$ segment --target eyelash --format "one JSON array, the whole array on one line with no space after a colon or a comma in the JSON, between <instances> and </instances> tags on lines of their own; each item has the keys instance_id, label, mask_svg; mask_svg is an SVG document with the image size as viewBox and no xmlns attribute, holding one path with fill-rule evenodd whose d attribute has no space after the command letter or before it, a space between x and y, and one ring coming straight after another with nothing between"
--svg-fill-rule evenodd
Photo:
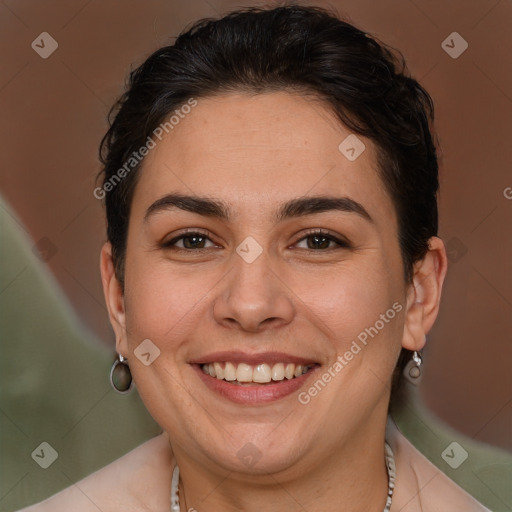
<instances>
[{"instance_id":1,"label":"eyelash","mask_svg":"<svg viewBox=\"0 0 512 512\"><path fill-rule=\"evenodd\" d=\"M189 252L210 249L213 247L193 249L178 247L174 245L179 241L187 238L200 237L208 240L212 242L210 232L191 231L187 231L169 241L162 243L160 247L183 252ZM312 229L304 234L294 243L296 244L308 238L315 236L319 236L337 244L341 248L347 249L351 248L351 244L346 240L339 238L322 229ZM336 247L330 247L326 249L302 249L310 252L324 252L336 249Z\"/></svg>"}]
</instances>

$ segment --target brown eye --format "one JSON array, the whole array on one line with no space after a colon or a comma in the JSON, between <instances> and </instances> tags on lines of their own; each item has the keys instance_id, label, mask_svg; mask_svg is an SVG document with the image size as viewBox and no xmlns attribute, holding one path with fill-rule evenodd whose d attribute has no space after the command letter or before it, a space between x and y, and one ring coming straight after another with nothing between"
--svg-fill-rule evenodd
<instances>
[{"instance_id":1,"label":"brown eye","mask_svg":"<svg viewBox=\"0 0 512 512\"><path fill-rule=\"evenodd\" d=\"M334 236L320 231L321 232L313 232L299 240L298 245L306 241L304 245L301 248L314 251L323 250L334 249L337 247L345 248L349 248L350 244L346 241L341 240Z\"/></svg>"},{"instance_id":2,"label":"brown eye","mask_svg":"<svg viewBox=\"0 0 512 512\"><path fill-rule=\"evenodd\" d=\"M206 237L200 236L190 235L182 238L184 248L189 249L191 249L204 248L206 240Z\"/></svg>"},{"instance_id":3,"label":"brown eye","mask_svg":"<svg viewBox=\"0 0 512 512\"><path fill-rule=\"evenodd\" d=\"M325 236L313 235L307 237L308 243L307 242L308 248L309 249L327 249L332 241L331 239Z\"/></svg>"},{"instance_id":4,"label":"brown eye","mask_svg":"<svg viewBox=\"0 0 512 512\"><path fill-rule=\"evenodd\" d=\"M168 248L175 248L183 250L192 250L203 249L216 246L211 240L205 235L201 233L187 233L174 238L171 240L163 244L163 247ZM205 246L209 242L212 244L209 246Z\"/></svg>"}]
</instances>

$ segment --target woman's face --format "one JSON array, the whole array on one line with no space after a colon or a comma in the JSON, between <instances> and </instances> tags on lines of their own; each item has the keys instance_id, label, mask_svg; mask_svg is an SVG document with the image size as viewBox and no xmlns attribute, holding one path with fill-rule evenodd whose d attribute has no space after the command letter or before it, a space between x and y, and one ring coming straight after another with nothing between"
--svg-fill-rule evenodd
<instances>
[{"instance_id":1,"label":"woman's face","mask_svg":"<svg viewBox=\"0 0 512 512\"><path fill-rule=\"evenodd\" d=\"M333 448L352 436L366 436L386 415L391 374L402 345L408 297L399 245L395 210L377 172L375 145L360 136L364 150L351 139L340 145L350 134L320 102L283 92L255 95L235 94L203 99L147 154L133 198L127 245L124 293L117 350L127 357L139 392L151 415L170 436L174 451L207 463L214 461L229 471L262 472L283 470L332 455ZM232 379L231 371L242 380L277 378L276 382L238 384L203 373L202 363L211 363ZM312 368L300 377L282 378L287 371L300 373L299 364ZM170 195L194 198L177 200Z\"/></svg>"}]
</instances>

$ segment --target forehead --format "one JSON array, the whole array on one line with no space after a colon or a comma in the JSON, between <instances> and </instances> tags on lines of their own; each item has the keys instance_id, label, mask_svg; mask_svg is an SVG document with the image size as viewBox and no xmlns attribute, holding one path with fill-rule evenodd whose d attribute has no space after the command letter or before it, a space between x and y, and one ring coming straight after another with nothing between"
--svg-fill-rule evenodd
<instances>
[{"instance_id":1,"label":"forehead","mask_svg":"<svg viewBox=\"0 0 512 512\"><path fill-rule=\"evenodd\" d=\"M264 212L293 197L308 195L347 195L364 204L367 209L379 214L393 215L393 208L378 173L376 149L370 140L353 134L344 127L325 104L316 99L286 92L256 94L230 94L198 99L197 104L174 125L147 155L140 171L141 175L135 191L133 214L143 216L145 208L158 198L170 192L211 196L222 199L236 215L250 212L261 217ZM347 158L364 148L356 160ZM346 153L347 148L354 147L354 151Z\"/></svg>"}]
</instances>

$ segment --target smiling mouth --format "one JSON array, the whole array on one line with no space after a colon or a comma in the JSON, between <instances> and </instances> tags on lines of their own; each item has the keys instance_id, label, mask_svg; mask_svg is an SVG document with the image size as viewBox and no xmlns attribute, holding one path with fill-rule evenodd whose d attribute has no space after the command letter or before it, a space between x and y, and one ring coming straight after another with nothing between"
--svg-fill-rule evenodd
<instances>
[{"instance_id":1,"label":"smiling mouth","mask_svg":"<svg viewBox=\"0 0 512 512\"><path fill-rule=\"evenodd\" d=\"M302 376L312 370L318 364L314 363L306 365L280 362L272 364L263 363L255 365L251 365L244 363L220 362L215 362L200 365L202 372L211 377L237 385L246 386L273 384L286 380L292 380Z\"/></svg>"}]
</instances>

